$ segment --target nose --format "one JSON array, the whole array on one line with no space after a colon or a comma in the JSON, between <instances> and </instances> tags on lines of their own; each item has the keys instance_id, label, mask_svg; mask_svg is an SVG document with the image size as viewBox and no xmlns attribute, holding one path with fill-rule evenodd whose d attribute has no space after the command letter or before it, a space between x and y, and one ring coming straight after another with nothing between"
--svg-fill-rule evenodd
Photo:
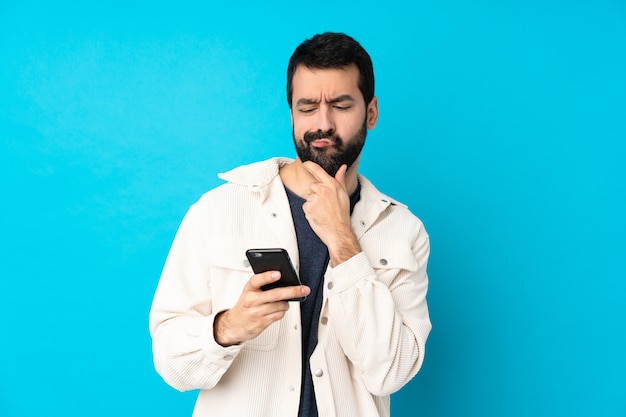
<instances>
[{"instance_id":1,"label":"nose","mask_svg":"<svg viewBox=\"0 0 626 417\"><path fill-rule=\"evenodd\" d=\"M326 132L330 131L334 132L335 128L335 125L331 107L326 105L320 107L320 111L318 113L317 123L317 127L318 131Z\"/></svg>"}]
</instances>

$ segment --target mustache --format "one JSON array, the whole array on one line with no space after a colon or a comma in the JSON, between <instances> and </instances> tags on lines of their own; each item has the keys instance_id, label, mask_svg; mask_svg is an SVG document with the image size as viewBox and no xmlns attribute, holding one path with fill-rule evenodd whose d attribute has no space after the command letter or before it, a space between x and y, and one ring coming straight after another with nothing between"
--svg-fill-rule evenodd
<instances>
[{"instance_id":1,"label":"mustache","mask_svg":"<svg viewBox=\"0 0 626 417\"><path fill-rule=\"evenodd\" d=\"M333 142L336 146L340 146L343 142L340 136L336 135L332 130L324 131L319 130L316 132L307 132L303 135L303 139L305 143L310 144L312 141L320 139L327 139Z\"/></svg>"}]
</instances>

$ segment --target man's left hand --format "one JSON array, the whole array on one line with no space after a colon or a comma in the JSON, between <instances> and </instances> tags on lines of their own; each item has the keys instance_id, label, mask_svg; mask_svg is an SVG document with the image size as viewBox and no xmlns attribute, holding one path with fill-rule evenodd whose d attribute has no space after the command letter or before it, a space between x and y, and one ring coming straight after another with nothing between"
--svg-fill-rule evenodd
<instances>
[{"instance_id":1,"label":"man's left hand","mask_svg":"<svg viewBox=\"0 0 626 417\"><path fill-rule=\"evenodd\" d=\"M360 252L361 248L351 228L350 217L350 199L346 188L345 179L347 165L341 165L334 178L316 163L307 160L302 166L318 181L312 184L303 209L307 219L313 230L328 248L332 266L338 265Z\"/></svg>"}]
</instances>

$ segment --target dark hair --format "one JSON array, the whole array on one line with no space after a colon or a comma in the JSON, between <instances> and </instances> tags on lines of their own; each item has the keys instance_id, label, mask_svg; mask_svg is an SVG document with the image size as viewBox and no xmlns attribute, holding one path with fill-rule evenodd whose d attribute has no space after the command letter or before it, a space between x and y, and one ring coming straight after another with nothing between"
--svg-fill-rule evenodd
<instances>
[{"instance_id":1,"label":"dark hair","mask_svg":"<svg viewBox=\"0 0 626 417\"><path fill-rule=\"evenodd\" d=\"M374 96L374 77L372 61L369 55L361 45L351 37L342 33L325 32L314 36L302 42L295 50L290 59L287 71L287 99L290 108L292 107L293 77L298 66L303 65L308 68L315 69L329 69L344 68L354 64L358 67L359 73L358 85L367 106Z\"/></svg>"}]
</instances>

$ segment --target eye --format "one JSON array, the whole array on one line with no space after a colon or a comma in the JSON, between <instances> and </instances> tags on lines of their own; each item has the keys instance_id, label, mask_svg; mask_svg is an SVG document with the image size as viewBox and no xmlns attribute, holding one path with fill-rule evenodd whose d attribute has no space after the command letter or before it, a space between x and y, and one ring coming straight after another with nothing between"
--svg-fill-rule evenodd
<instances>
[{"instance_id":1,"label":"eye","mask_svg":"<svg viewBox=\"0 0 626 417\"><path fill-rule=\"evenodd\" d=\"M314 112L316 108L314 107L307 107L303 108L299 108L298 111L303 114L309 114Z\"/></svg>"},{"instance_id":2,"label":"eye","mask_svg":"<svg viewBox=\"0 0 626 417\"><path fill-rule=\"evenodd\" d=\"M345 111L350 109L352 107L349 105L335 105L334 108L340 111Z\"/></svg>"}]
</instances>

